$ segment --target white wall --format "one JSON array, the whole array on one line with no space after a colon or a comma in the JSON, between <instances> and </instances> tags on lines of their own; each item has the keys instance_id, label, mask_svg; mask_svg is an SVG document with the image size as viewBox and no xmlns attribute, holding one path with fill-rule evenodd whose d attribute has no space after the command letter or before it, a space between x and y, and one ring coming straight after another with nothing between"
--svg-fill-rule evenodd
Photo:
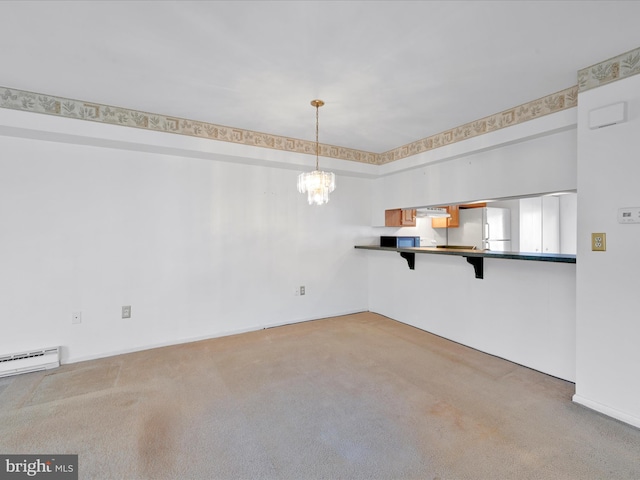
<instances>
[{"instance_id":1,"label":"white wall","mask_svg":"<svg viewBox=\"0 0 640 480\"><path fill-rule=\"evenodd\" d=\"M638 379L638 367L640 363L640 317L635 303L638 296L638 269L640 265L640 224L626 225L617 223L617 211L619 207L640 206L640 189L637 182L640 177L640 74L581 93L579 98L578 159L578 227L577 312L577 379L575 400L599 411L640 427L640 383ZM588 129L589 111L621 101L627 102L629 120L625 123L595 130ZM590 251L590 236L592 232L605 232L607 236L607 252L594 252Z\"/></svg>"},{"instance_id":2,"label":"white wall","mask_svg":"<svg viewBox=\"0 0 640 480\"><path fill-rule=\"evenodd\" d=\"M406 261L395 252L359 251L362 256L369 258L369 300L370 310L477 349L570 381L575 381L575 285L576 265L516 260L484 259L484 279L476 279L473 268L463 257L422 254L416 254L415 270L409 270Z\"/></svg>"},{"instance_id":3,"label":"white wall","mask_svg":"<svg viewBox=\"0 0 640 480\"><path fill-rule=\"evenodd\" d=\"M368 310L366 259L353 254L353 245L370 236L370 180L342 175L328 205L312 208L295 188L298 171L136 151L0 136L0 266L0 352L7 353L61 344L65 362L298 321ZM132 305L132 319L120 319L122 305ZM82 325L71 325L71 313L82 311ZM294 297L294 288L305 284L306 296ZM168 143L182 141L182 137L166 135ZM43 116L32 115L34 125Z\"/></svg>"},{"instance_id":4,"label":"white wall","mask_svg":"<svg viewBox=\"0 0 640 480\"><path fill-rule=\"evenodd\" d=\"M576 265L510 260L486 259L484 280L475 279L473 268L462 257L417 255L415 270L410 270L405 260L395 253L360 250L360 255L369 259L369 305L371 310L464 344L570 381L575 380L575 285ZM461 203L481 199L507 197L576 189L576 135L574 129L539 134L518 142L513 137L511 142L491 149L454 158L396 173L376 180L374 203L385 208Z\"/></svg>"},{"instance_id":5,"label":"white wall","mask_svg":"<svg viewBox=\"0 0 640 480\"><path fill-rule=\"evenodd\" d=\"M572 193L570 194L559 196L560 218L560 253L565 254L577 254L577 194Z\"/></svg>"},{"instance_id":6,"label":"white wall","mask_svg":"<svg viewBox=\"0 0 640 480\"><path fill-rule=\"evenodd\" d=\"M485 199L497 199L576 189L576 154L575 109L569 109L548 116L401 160L382 166L388 170L394 168L375 181L372 209L372 219L374 226L384 225L384 209L456 204ZM443 156L445 151L450 152L450 157ZM408 164L411 168L403 169Z\"/></svg>"}]
</instances>

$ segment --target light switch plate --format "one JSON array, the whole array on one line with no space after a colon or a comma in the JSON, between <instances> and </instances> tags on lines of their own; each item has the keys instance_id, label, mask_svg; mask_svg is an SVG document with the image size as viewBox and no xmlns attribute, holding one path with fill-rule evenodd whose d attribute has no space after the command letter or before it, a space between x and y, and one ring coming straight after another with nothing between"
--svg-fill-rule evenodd
<instances>
[{"instance_id":1,"label":"light switch plate","mask_svg":"<svg viewBox=\"0 0 640 480\"><path fill-rule=\"evenodd\" d=\"M591 241L592 251L606 251L606 233L591 233Z\"/></svg>"}]
</instances>

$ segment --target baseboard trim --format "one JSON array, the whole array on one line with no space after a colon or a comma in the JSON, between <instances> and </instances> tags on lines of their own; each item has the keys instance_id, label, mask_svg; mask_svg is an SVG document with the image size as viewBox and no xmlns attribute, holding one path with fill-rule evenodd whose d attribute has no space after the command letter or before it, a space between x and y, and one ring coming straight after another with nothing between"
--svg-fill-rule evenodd
<instances>
[{"instance_id":1,"label":"baseboard trim","mask_svg":"<svg viewBox=\"0 0 640 480\"><path fill-rule=\"evenodd\" d=\"M574 394L572 398L573 402L577 403L590 409L608 416L638 428L640 428L640 418L639 418L616 409L576 394Z\"/></svg>"},{"instance_id":2,"label":"baseboard trim","mask_svg":"<svg viewBox=\"0 0 640 480\"><path fill-rule=\"evenodd\" d=\"M317 317L305 317L287 321L270 323L261 325L256 325L240 329L227 330L201 336L189 337L141 346L98 353L98 354L73 357L67 357L65 355L67 348L62 347L63 354L60 360L60 364L70 364L131 353L170 346L184 344L245 333L271 328L300 323L366 312L368 310L358 310L338 312L328 315Z\"/></svg>"}]
</instances>

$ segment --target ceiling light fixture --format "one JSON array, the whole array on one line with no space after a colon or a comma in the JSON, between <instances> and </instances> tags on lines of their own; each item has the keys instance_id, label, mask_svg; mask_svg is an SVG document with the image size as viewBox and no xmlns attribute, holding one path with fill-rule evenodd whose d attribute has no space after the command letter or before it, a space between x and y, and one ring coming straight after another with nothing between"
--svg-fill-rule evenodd
<instances>
[{"instance_id":1,"label":"ceiling light fixture","mask_svg":"<svg viewBox=\"0 0 640 480\"><path fill-rule=\"evenodd\" d=\"M318 167L319 161L319 107L324 106L324 101L316 99L311 101L311 105L316 108L316 167L315 171L299 174L297 183L299 193L308 193L308 203L311 205L321 205L329 201L329 193L335 190L335 173L320 171Z\"/></svg>"}]
</instances>

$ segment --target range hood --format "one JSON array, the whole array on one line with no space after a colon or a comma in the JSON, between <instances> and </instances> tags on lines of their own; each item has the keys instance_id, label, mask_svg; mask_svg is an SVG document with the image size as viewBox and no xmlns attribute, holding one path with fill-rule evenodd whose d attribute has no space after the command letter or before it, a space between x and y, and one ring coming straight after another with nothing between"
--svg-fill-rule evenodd
<instances>
[{"instance_id":1,"label":"range hood","mask_svg":"<svg viewBox=\"0 0 640 480\"><path fill-rule=\"evenodd\" d=\"M423 207L416 209L416 216L418 217L447 218L452 217L445 208L433 207Z\"/></svg>"}]
</instances>

